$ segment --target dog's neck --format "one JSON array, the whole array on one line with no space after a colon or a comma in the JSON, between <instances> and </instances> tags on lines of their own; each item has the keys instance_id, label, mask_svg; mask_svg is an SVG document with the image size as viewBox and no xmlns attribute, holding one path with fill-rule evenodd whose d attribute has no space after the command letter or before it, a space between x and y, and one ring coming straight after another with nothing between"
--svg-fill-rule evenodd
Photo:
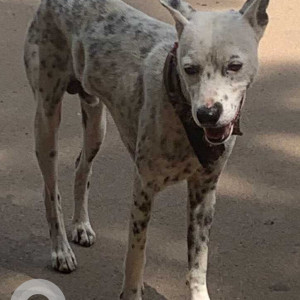
<instances>
[{"instance_id":1,"label":"dog's neck","mask_svg":"<svg viewBox=\"0 0 300 300\"><path fill-rule=\"evenodd\" d=\"M205 134L203 129L197 125L193 119L191 111L191 103L186 95L187 91L183 86L183 82L180 80L180 76L177 67L177 55L178 43L175 43L173 48L169 53L166 59L164 69L164 83L168 97L184 127L189 141L201 165L206 169L220 158L225 150L225 144L218 145L214 145L207 142L205 138ZM234 129L233 134L237 135L241 135L239 127L239 119L237 119L234 125Z\"/></svg>"}]
</instances>

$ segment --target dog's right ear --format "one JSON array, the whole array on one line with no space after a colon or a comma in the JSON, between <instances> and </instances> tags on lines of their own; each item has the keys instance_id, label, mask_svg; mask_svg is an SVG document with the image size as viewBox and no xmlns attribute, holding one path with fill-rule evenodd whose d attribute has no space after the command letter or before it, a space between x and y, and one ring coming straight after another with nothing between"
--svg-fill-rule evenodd
<instances>
[{"instance_id":1,"label":"dog's right ear","mask_svg":"<svg viewBox=\"0 0 300 300\"><path fill-rule=\"evenodd\" d=\"M174 19L176 23L176 27L179 37L180 37L184 28L189 22L189 20L192 14L192 13L196 11L187 3L183 1L179 0L160 0L161 4L168 9Z\"/></svg>"}]
</instances>

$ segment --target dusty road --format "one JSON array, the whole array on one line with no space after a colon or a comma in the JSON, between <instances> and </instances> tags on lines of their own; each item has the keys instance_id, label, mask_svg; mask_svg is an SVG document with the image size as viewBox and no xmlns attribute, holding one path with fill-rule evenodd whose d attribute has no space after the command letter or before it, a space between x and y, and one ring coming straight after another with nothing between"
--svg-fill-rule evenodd
<instances>
[{"instance_id":1,"label":"dusty road","mask_svg":"<svg viewBox=\"0 0 300 300\"><path fill-rule=\"evenodd\" d=\"M246 299L251 300L300 300L300 211L299 182L300 152L299 118L300 108L300 29L299 0L280 1L271 0L270 10L271 22L260 48L261 70L256 84L249 93L243 120L244 135L238 142L220 185L217 212L210 245L209 287L212 300ZM31 278L41 278L51 280L62 289L68 300L110 300L117 299L122 280L122 264L126 246L127 223L131 198L132 164L111 121L105 144L94 166L93 183L90 196L91 217L98 236L97 244L90 249L84 249L73 245L79 264L78 270L70 275L62 275L50 270L48 232L41 193L41 178L33 152L33 136L32 129L34 110L31 92L25 79L22 61L22 48L26 27L39 1L35 0L0 0L0 300L6 300L20 283ZM186 300L187 291L184 284L186 269L185 218L186 187L183 183L161 194L156 201L150 235L146 276L146 300ZM60 139L60 184L67 227L71 228L73 167L81 145L79 101L71 97L66 97ZM197 0L192 3L200 9L239 8L243 0ZM166 11L155 0L130 0L131 3L160 18L170 20Z\"/></svg>"}]
</instances>

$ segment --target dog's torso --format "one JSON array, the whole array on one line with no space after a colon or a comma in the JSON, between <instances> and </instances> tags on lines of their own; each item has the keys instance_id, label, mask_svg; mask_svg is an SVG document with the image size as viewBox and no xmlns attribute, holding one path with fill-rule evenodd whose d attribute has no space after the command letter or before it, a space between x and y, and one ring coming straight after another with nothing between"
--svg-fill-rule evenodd
<instances>
[{"instance_id":1,"label":"dog's torso","mask_svg":"<svg viewBox=\"0 0 300 300\"><path fill-rule=\"evenodd\" d=\"M201 167L189 143L183 127L166 94L163 79L163 70L166 57L177 38L176 31L172 26L154 19L118 0L87 1L79 0L56 0L50 1L44 0L41 5L31 28L41 27L39 31L29 29L29 40L39 44L43 44L43 35L53 36L52 40L54 45L61 51L69 62L66 66L70 75L70 80L78 79L87 93L97 96L108 108L118 128L122 140L144 175L151 174L162 185L178 181L188 177ZM232 137L221 160L227 159L236 138Z\"/></svg>"}]
</instances>

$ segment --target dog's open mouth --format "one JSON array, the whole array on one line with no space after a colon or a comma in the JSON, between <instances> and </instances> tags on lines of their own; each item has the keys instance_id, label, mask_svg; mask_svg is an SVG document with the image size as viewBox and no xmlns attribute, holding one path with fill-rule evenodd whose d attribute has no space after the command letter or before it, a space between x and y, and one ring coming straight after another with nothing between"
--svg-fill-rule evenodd
<instances>
[{"instance_id":1,"label":"dog's open mouth","mask_svg":"<svg viewBox=\"0 0 300 300\"><path fill-rule=\"evenodd\" d=\"M222 127L210 128L204 128L205 133L205 137L208 142L212 144L219 144L223 143L229 139L232 134L233 133L236 122L238 122L241 113L241 109L243 105L244 100L244 96L240 102L240 106L238 110L234 119L228 124Z\"/></svg>"},{"instance_id":2,"label":"dog's open mouth","mask_svg":"<svg viewBox=\"0 0 300 300\"><path fill-rule=\"evenodd\" d=\"M233 128L234 124L232 121L231 123L225 126L217 128L204 128L205 134L207 141L213 144L217 144L225 142L231 135L233 131Z\"/></svg>"}]
</instances>

